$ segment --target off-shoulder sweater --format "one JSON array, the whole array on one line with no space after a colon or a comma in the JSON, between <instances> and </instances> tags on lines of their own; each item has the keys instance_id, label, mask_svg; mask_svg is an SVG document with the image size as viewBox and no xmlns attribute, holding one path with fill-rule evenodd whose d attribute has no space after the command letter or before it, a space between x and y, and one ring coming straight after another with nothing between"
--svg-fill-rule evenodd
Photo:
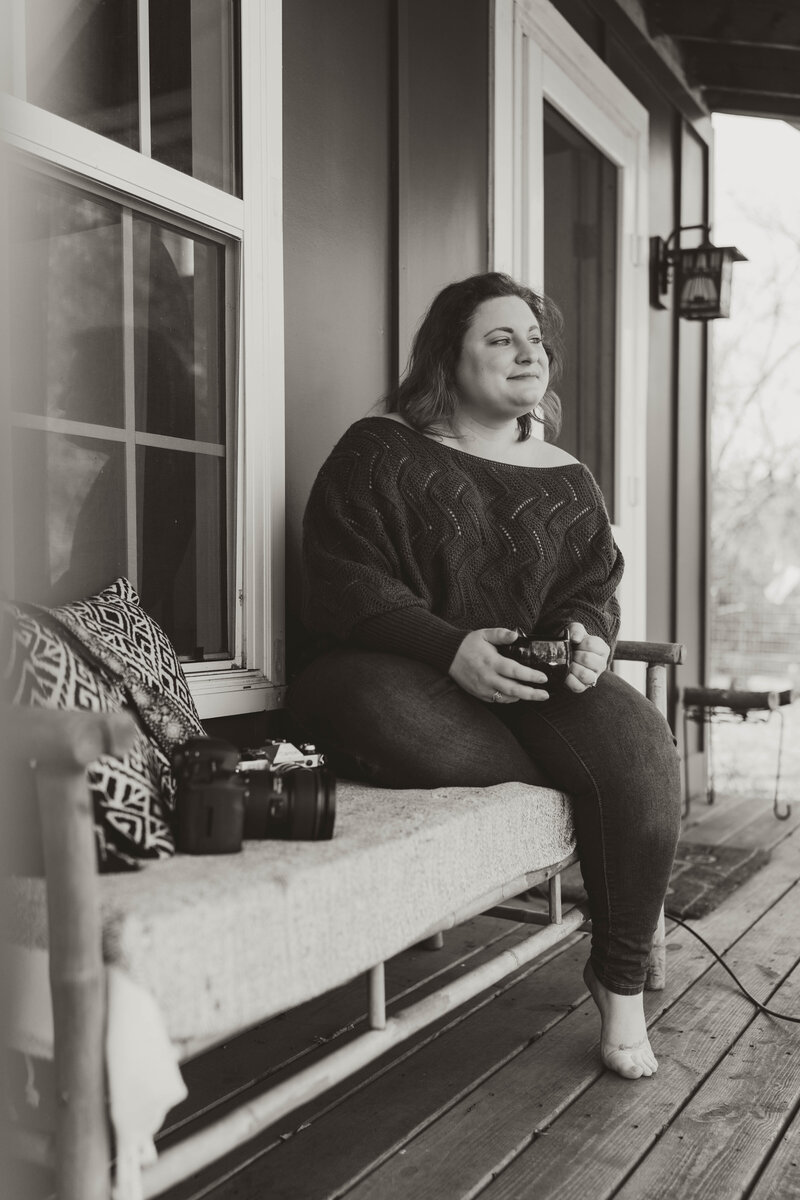
<instances>
[{"instance_id":1,"label":"off-shoulder sweater","mask_svg":"<svg viewBox=\"0 0 800 1200\"><path fill-rule=\"evenodd\" d=\"M590 471L579 462L537 468L491 461L451 448L393 420L369 416L350 426L319 471L305 512L303 540L303 624L315 638L316 653L342 643L406 655L447 671L461 641L469 630L501 626L552 637L574 619L614 647L619 625L619 606L615 595L623 570L622 556L614 541L602 495Z\"/></svg>"}]
</instances>

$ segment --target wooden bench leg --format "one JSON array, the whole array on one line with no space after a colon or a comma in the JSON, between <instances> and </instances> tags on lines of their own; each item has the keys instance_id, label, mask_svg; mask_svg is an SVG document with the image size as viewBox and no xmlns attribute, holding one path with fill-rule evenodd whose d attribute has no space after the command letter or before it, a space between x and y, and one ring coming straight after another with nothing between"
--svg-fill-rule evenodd
<instances>
[{"instance_id":1,"label":"wooden bench leg","mask_svg":"<svg viewBox=\"0 0 800 1200\"><path fill-rule=\"evenodd\" d=\"M419 943L419 947L426 950L439 950L443 948L444 942L443 932L438 932L425 939Z\"/></svg>"},{"instance_id":2,"label":"wooden bench leg","mask_svg":"<svg viewBox=\"0 0 800 1200\"><path fill-rule=\"evenodd\" d=\"M386 1029L385 972L383 963L379 963L376 967L372 968L368 975L368 995L370 1028L377 1030Z\"/></svg>"},{"instance_id":3,"label":"wooden bench leg","mask_svg":"<svg viewBox=\"0 0 800 1200\"><path fill-rule=\"evenodd\" d=\"M550 922L556 924L561 924L563 919L562 908L561 874L559 872L552 876L548 882L548 913Z\"/></svg>"}]
</instances>

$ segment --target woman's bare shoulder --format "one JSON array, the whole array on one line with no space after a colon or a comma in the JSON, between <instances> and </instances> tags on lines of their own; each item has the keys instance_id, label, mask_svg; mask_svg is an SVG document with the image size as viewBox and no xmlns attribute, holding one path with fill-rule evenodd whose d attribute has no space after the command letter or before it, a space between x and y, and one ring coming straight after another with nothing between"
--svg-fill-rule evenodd
<instances>
[{"instance_id":1,"label":"woman's bare shoulder","mask_svg":"<svg viewBox=\"0 0 800 1200\"><path fill-rule=\"evenodd\" d=\"M579 460L555 444L546 442L537 437L531 437L523 444L529 457L529 465L543 467L554 467L573 464L577 464Z\"/></svg>"}]
</instances>

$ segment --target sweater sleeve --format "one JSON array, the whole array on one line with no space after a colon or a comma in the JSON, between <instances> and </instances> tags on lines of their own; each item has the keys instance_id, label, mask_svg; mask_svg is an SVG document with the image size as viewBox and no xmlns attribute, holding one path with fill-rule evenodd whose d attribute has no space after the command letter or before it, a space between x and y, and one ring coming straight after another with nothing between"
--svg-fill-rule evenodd
<instances>
[{"instance_id":1,"label":"sweater sleeve","mask_svg":"<svg viewBox=\"0 0 800 1200\"><path fill-rule=\"evenodd\" d=\"M581 621L589 634L602 638L610 646L612 658L620 626L620 605L616 594L624 571L624 559L614 539L610 523L599 487L587 470L597 501L583 523L576 527L568 545L572 566L566 581L550 599L543 617L548 628L563 627L573 621Z\"/></svg>"},{"instance_id":2,"label":"sweater sleeve","mask_svg":"<svg viewBox=\"0 0 800 1200\"><path fill-rule=\"evenodd\" d=\"M306 509L303 531L303 624L311 631L367 648L402 654L428 663L446 672L466 632L434 614L421 577L414 578L409 555L403 554L400 544L407 535L407 517L393 479L392 463L380 462L374 448L352 432L346 434L319 472Z\"/></svg>"}]
</instances>

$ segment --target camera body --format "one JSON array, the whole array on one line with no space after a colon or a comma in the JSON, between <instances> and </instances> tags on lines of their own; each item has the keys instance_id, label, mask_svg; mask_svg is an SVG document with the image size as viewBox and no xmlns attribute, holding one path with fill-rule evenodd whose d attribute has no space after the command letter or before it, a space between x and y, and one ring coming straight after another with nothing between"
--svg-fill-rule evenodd
<instances>
[{"instance_id":1,"label":"camera body","mask_svg":"<svg viewBox=\"0 0 800 1200\"><path fill-rule=\"evenodd\" d=\"M297 748L290 743L275 741L249 752L243 761L236 747L220 738L197 737L180 744L173 756L173 768L176 778L176 848L184 854L230 854L241 850L243 839L277 838L307 840L329 839L333 836L336 802L336 782L324 765L324 757L310 747Z\"/></svg>"},{"instance_id":2,"label":"camera body","mask_svg":"<svg viewBox=\"0 0 800 1200\"><path fill-rule=\"evenodd\" d=\"M571 662L571 643L566 628L555 639L539 638L534 635L527 635L518 629L517 641L497 648L503 656L513 659L521 664L543 672L547 677L549 687L563 684L567 677Z\"/></svg>"}]
</instances>

